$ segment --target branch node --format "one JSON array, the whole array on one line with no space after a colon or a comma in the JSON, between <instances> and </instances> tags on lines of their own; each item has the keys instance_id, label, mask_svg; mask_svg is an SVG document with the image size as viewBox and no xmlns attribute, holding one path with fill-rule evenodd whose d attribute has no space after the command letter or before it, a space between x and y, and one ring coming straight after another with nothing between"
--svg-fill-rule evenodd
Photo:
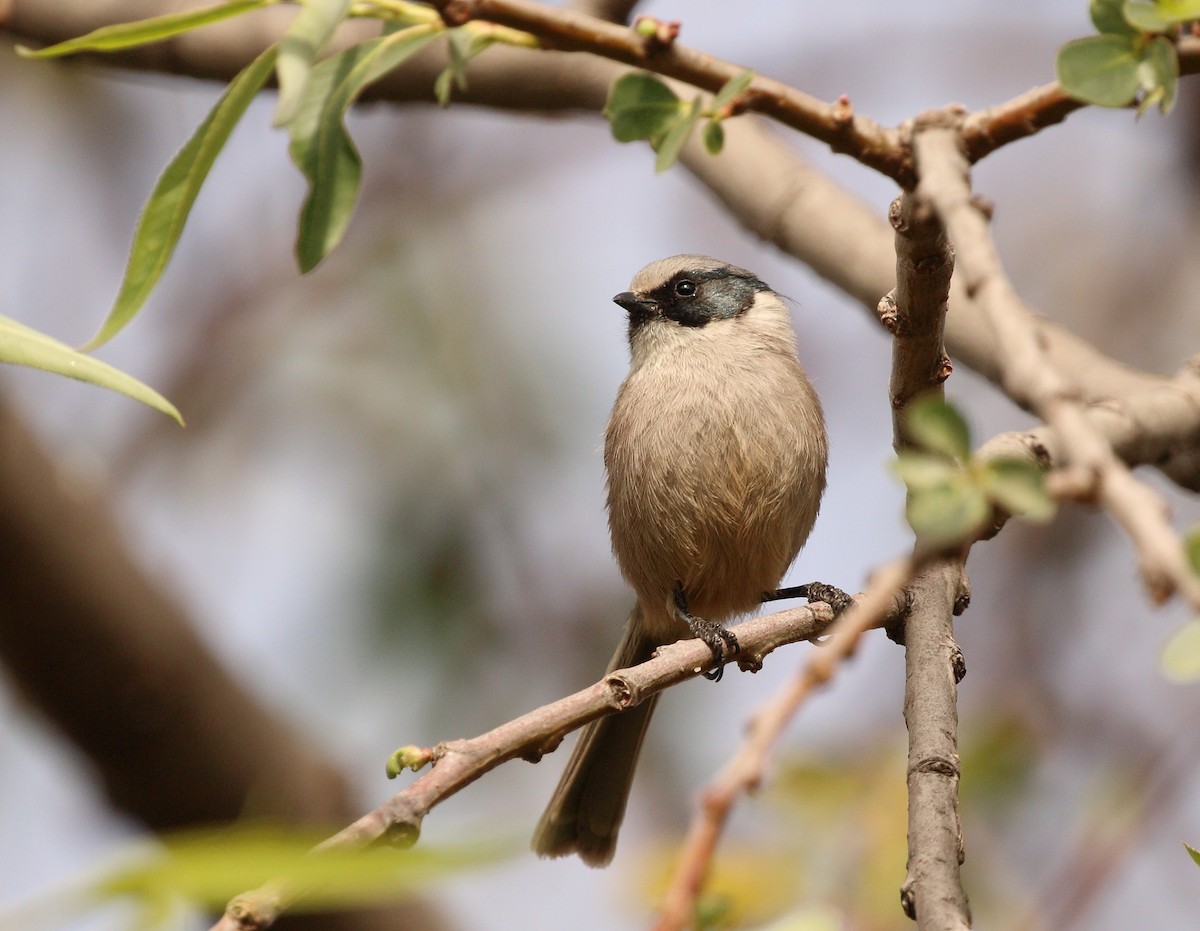
<instances>
[{"instance_id":1,"label":"branch node","mask_svg":"<svg viewBox=\"0 0 1200 931\"><path fill-rule=\"evenodd\" d=\"M669 49L674 43L681 31L681 22L677 20L670 21L658 19L649 15L643 14L636 17L632 28L636 34L645 39L648 53Z\"/></svg>"},{"instance_id":2,"label":"branch node","mask_svg":"<svg viewBox=\"0 0 1200 931\"><path fill-rule=\"evenodd\" d=\"M956 684L961 683L966 674L966 665L964 655L957 644L952 644L950 659L950 664Z\"/></svg>"},{"instance_id":3,"label":"branch node","mask_svg":"<svg viewBox=\"0 0 1200 931\"><path fill-rule=\"evenodd\" d=\"M848 95L841 94L831 108L831 114L832 122L840 129L848 129L852 124L855 116L853 106Z\"/></svg>"},{"instance_id":4,"label":"branch node","mask_svg":"<svg viewBox=\"0 0 1200 931\"><path fill-rule=\"evenodd\" d=\"M473 0L442 0L442 2L434 2L434 5L446 26L450 28L459 27L471 21L474 17Z\"/></svg>"},{"instance_id":5,"label":"branch node","mask_svg":"<svg viewBox=\"0 0 1200 931\"><path fill-rule=\"evenodd\" d=\"M900 903L902 911L906 917L913 921L917 920L916 910L915 889L915 880L910 875L902 885L900 889Z\"/></svg>"},{"instance_id":6,"label":"branch node","mask_svg":"<svg viewBox=\"0 0 1200 931\"><path fill-rule=\"evenodd\" d=\"M943 757L934 756L922 759L909 768L909 775L920 774L936 774L955 779L959 778L959 768L957 762Z\"/></svg>"},{"instance_id":7,"label":"branch node","mask_svg":"<svg viewBox=\"0 0 1200 931\"><path fill-rule=\"evenodd\" d=\"M883 296L879 301L876 308L877 317L884 328L894 335L898 335L900 320L894 288Z\"/></svg>"},{"instance_id":8,"label":"branch node","mask_svg":"<svg viewBox=\"0 0 1200 931\"><path fill-rule=\"evenodd\" d=\"M607 676L604 681L608 691L608 704L616 710L620 711L625 710L639 703L641 699L638 688L625 676L619 673L614 673Z\"/></svg>"}]
</instances>

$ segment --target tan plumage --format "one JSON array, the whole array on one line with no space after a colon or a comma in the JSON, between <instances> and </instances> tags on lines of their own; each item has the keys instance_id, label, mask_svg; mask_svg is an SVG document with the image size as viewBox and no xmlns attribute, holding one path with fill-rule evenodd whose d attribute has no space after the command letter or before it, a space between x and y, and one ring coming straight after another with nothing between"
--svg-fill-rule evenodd
<instances>
[{"instance_id":1,"label":"tan plumage","mask_svg":"<svg viewBox=\"0 0 1200 931\"><path fill-rule=\"evenodd\" d=\"M630 311L631 370L617 394L605 440L610 535L616 560L639 599L609 670L646 660L657 645L694 635L675 609L676 589L681 590L692 616L722 623L752 610L776 587L813 528L825 482L827 439L819 400L798 362L789 312L781 299L749 272L703 256L683 255L654 262L635 275L629 291L614 298ZM541 856L557 856L575 852L593 866L611 860L639 748L655 702L651 702L597 721L586 730L535 833L533 848Z\"/></svg>"}]
</instances>

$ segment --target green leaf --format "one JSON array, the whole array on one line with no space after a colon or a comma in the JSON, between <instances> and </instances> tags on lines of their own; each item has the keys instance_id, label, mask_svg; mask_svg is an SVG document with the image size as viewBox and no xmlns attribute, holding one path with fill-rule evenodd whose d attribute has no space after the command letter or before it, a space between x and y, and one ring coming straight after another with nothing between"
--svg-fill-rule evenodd
<instances>
[{"instance_id":1,"label":"green leaf","mask_svg":"<svg viewBox=\"0 0 1200 931\"><path fill-rule=\"evenodd\" d=\"M1187 683L1200 680L1200 619L1194 619L1178 629L1168 638L1160 657L1160 668L1164 676L1169 680L1180 683Z\"/></svg>"},{"instance_id":2,"label":"green leaf","mask_svg":"<svg viewBox=\"0 0 1200 931\"><path fill-rule=\"evenodd\" d=\"M965 462L970 455L970 435L968 426L960 413L954 407L938 397L928 397L912 403L906 412L904 420L907 436L913 443L929 452L937 453L955 460Z\"/></svg>"},{"instance_id":3,"label":"green leaf","mask_svg":"<svg viewBox=\"0 0 1200 931\"><path fill-rule=\"evenodd\" d=\"M1138 110L1139 116L1156 104L1162 113L1166 114L1172 109L1176 98L1179 74L1179 62L1174 44L1164 36L1156 36L1144 48L1142 58L1137 71L1143 97L1139 104Z\"/></svg>"},{"instance_id":4,"label":"green leaf","mask_svg":"<svg viewBox=\"0 0 1200 931\"><path fill-rule=\"evenodd\" d=\"M337 27L347 17L352 0L306 0L279 44L279 54L276 68L279 88L278 102L273 122L275 126L286 126L295 118L317 57L331 39Z\"/></svg>"},{"instance_id":5,"label":"green leaf","mask_svg":"<svg viewBox=\"0 0 1200 931\"><path fill-rule=\"evenodd\" d=\"M987 462L982 472L982 483L986 494L992 501L1011 514L1018 515L1035 522L1047 522L1053 517L1056 509L1055 503L1046 490L1043 472L1030 462L1018 459L998 459Z\"/></svg>"},{"instance_id":6,"label":"green leaf","mask_svg":"<svg viewBox=\"0 0 1200 931\"><path fill-rule=\"evenodd\" d=\"M1152 33L1166 32L1172 24L1162 16L1158 4L1149 2L1140 2L1140 0L1130 0L1124 4L1123 11L1124 18L1137 32Z\"/></svg>"},{"instance_id":7,"label":"green leaf","mask_svg":"<svg viewBox=\"0 0 1200 931\"><path fill-rule=\"evenodd\" d=\"M131 897L145 907L161 910L163 906L183 901L218 912L234 895L276 880L284 890L301 892L298 900L289 903L289 911L317 911L394 899L448 875L496 861L503 852L494 844L478 844L449 849L423 848L400 850L391 847L311 849L321 840L314 832L263 826L252 826L188 832L166 838L162 845L133 858L93 883L92 892L101 901Z\"/></svg>"},{"instance_id":8,"label":"green leaf","mask_svg":"<svg viewBox=\"0 0 1200 931\"><path fill-rule=\"evenodd\" d=\"M1123 10L1126 0L1091 0L1089 10L1092 21L1098 32L1132 36L1138 34L1137 30L1132 27L1124 17Z\"/></svg>"},{"instance_id":9,"label":"green leaf","mask_svg":"<svg viewBox=\"0 0 1200 931\"><path fill-rule=\"evenodd\" d=\"M656 152L656 172L663 172L675 163L683 146L701 117L702 109L701 99L696 97L664 134L653 142Z\"/></svg>"},{"instance_id":10,"label":"green leaf","mask_svg":"<svg viewBox=\"0 0 1200 931\"><path fill-rule=\"evenodd\" d=\"M474 23L448 30L448 65L439 75L435 82L435 94L440 106L448 106L454 87L464 92L467 88L466 66L470 60L494 43L493 34L481 32L474 28Z\"/></svg>"},{"instance_id":11,"label":"green leaf","mask_svg":"<svg viewBox=\"0 0 1200 931\"><path fill-rule=\"evenodd\" d=\"M750 70L745 70L731 78L724 84L713 99L710 106L710 111L718 111L727 106L747 89L755 77L755 73Z\"/></svg>"},{"instance_id":12,"label":"green leaf","mask_svg":"<svg viewBox=\"0 0 1200 931\"><path fill-rule=\"evenodd\" d=\"M93 357L70 347L48 336L5 317L0 317L0 362L29 366L94 384L126 395L170 416L182 425L183 421L177 409L159 393L128 375Z\"/></svg>"},{"instance_id":13,"label":"green leaf","mask_svg":"<svg viewBox=\"0 0 1200 931\"><path fill-rule=\"evenodd\" d=\"M603 113L610 122L613 135L620 143L657 137L667 132L678 118L683 105L677 95L661 80L645 72L634 72L622 76L612 85Z\"/></svg>"},{"instance_id":14,"label":"green leaf","mask_svg":"<svg viewBox=\"0 0 1200 931\"><path fill-rule=\"evenodd\" d=\"M703 131L703 144L710 155L717 155L722 151L724 143L724 131L720 121L716 120L709 120Z\"/></svg>"},{"instance_id":15,"label":"green leaf","mask_svg":"<svg viewBox=\"0 0 1200 931\"><path fill-rule=\"evenodd\" d=\"M1200 851L1190 845L1185 843L1184 845L1190 857L1197 866L1200 866Z\"/></svg>"},{"instance_id":16,"label":"green leaf","mask_svg":"<svg viewBox=\"0 0 1200 931\"><path fill-rule=\"evenodd\" d=\"M313 70L296 115L289 125L291 158L308 179L309 190L301 212L296 249L299 266L304 273L310 271L337 245L346 229L358 195L361 175L361 158L344 126L344 116L352 103L366 86L391 71L441 32L439 25L417 25L361 44L321 61Z\"/></svg>"},{"instance_id":17,"label":"green leaf","mask_svg":"<svg viewBox=\"0 0 1200 931\"><path fill-rule=\"evenodd\" d=\"M1137 70L1139 58L1133 37L1121 35L1106 34L1072 41L1063 46L1058 53L1056 68L1059 82L1064 92L1084 102L1109 107L1123 107L1133 101L1139 86Z\"/></svg>"},{"instance_id":18,"label":"green leaf","mask_svg":"<svg viewBox=\"0 0 1200 931\"><path fill-rule=\"evenodd\" d=\"M160 41L206 25L236 16L272 3L277 0L232 0L217 5L130 22L106 26L79 37L37 50L18 47L18 53L28 58L53 58L88 51L112 51Z\"/></svg>"},{"instance_id":19,"label":"green leaf","mask_svg":"<svg viewBox=\"0 0 1200 931\"><path fill-rule=\"evenodd\" d=\"M990 508L982 490L968 483L957 482L938 485L910 495L906 509L906 516L921 545L939 549L971 540L983 529L990 515Z\"/></svg>"},{"instance_id":20,"label":"green leaf","mask_svg":"<svg viewBox=\"0 0 1200 931\"><path fill-rule=\"evenodd\" d=\"M1200 527L1193 530L1184 537L1184 547L1191 569L1195 574L1200 575Z\"/></svg>"},{"instance_id":21,"label":"green leaf","mask_svg":"<svg viewBox=\"0 0 1200 931\"><path fill-rule=\"evenodd\" d=\"M902 450L891 464L893 471L911 492L917 492L949 483L960 471L959 467L945 456L930 454L913 450Z\"/></svg>"},{"instance_id":22,"label":"green leaf","mask_svg":"<svg viewBox=\"0 0 1200 931\"><path fill-rule=\"evenodd\" d=\"M244 112L270 75L277 51L271 46L234 78L213 109L169 164L157 182L139 218L123 278L113 305L98 332L83 348L90 350L108 341L134 317L150 295L169 262L197 196L215 161Z\"/></svg>"}]
</instances>

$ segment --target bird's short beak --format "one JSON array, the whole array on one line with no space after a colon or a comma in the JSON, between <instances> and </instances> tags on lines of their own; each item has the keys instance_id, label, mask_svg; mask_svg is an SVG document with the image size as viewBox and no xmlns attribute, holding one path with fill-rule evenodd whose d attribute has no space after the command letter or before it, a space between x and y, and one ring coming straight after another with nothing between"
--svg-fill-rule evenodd
<instances>
[{"instance_id":1,"label":"bird's short beak","mask_svg":"<svg viewBox=\"0 0 1200 931\"><path fill-rule=\"evenodd\" d=\"M647 315L653 313L656 307L655 302L643 298L633 291L626 291L618 294L613 297L614 302L629 312L641 315Z\"/></svg>"}]
</instances>

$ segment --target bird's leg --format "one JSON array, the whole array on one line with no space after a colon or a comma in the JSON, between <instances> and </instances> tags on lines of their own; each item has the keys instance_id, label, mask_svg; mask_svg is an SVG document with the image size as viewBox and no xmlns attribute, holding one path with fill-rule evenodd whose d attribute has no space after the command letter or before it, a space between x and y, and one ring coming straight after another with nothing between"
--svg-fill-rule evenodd
<instances>
[{"instance_id":1,"label":"bird's leg","mask_svg":"<svg viewBox=\"0 0 1200 931\"><path fill-rule=\"evenodd\" d=\"M738 652L739 646L736 636L719 623L695 616L689 613L687 599L681 583L677 582L674 589L674 605L676 617L687 625L694 636L704 641L711 651L714 659L719 665L713 670L703 673L704 677L712 681L719 681L722 677L725 660Z\"/></svg>"},{"instance_id":2,"label":"bird's leg","mask_svg":"<svg viewBox=\"0 0 1200 931\"><path fill-rule=\"evenodd\" d=\"M843 612L853 601L852 597L839 588L825 583L815 582L808 584L779 589L774 592L764 593L762 597L762 603L779 600L797 598L804 598L810 602L820 601L829 604L836 616Z\"/></svg>"}]
</instances>

